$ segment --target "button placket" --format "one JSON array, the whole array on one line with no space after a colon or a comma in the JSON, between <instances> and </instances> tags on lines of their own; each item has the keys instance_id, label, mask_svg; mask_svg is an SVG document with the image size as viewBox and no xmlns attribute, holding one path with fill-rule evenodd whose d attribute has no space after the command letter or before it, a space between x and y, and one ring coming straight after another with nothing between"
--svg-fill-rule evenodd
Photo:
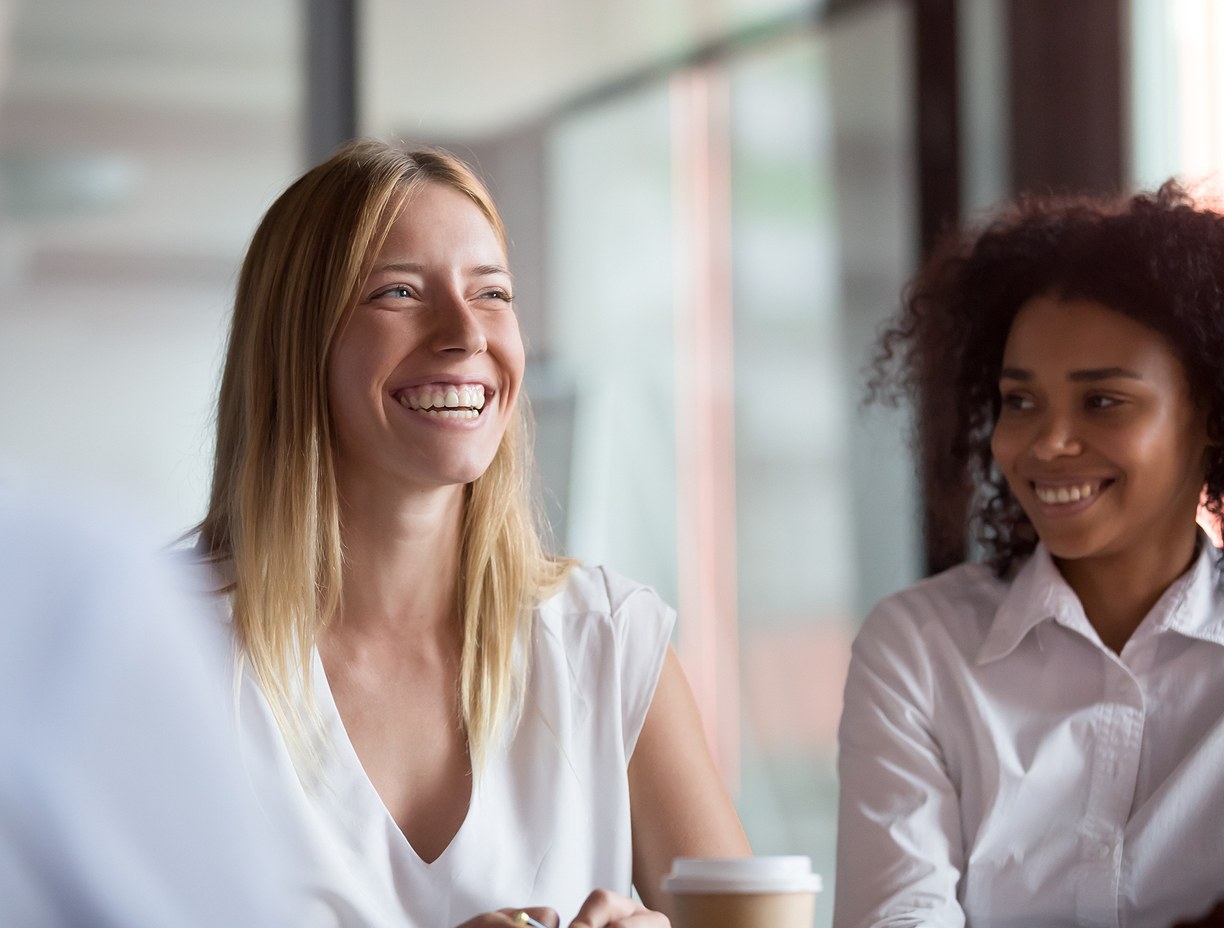
<instances>
[{"instance_id":1,"label":"button placket","mask_svg":"<svg viewBox=\"0 0 1224 928\"><path fill-rule=\"evenodd\" d=\"M1077 906L1082 922L1114 926L1118 924L1120 875L1125 827L1133 803L1138 773L1144 723L1144 701L1141 688L1129 669L1111 654L1106 658L1105 683L1094 739L1096 753L1083 823L1084 859Z\"/></svg>"}]
</instances>

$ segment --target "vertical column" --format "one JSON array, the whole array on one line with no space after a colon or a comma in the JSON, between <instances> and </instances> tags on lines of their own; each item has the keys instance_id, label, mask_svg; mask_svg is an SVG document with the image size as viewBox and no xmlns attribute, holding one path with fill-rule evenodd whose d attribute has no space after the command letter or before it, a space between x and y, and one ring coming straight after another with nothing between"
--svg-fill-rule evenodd
<instances>
[{"instance_id":1,"label":"vertical column","mask_svg":"<svg viewBox=\"0 0 1224 928\"><path fill-rule=\"evenodd\" d=\"M305 149L308 164L314 164L326 158L342 143L354 137L358 133L357 42L357 0L307 0L305 7L306 46Z\"/></svg>"},{"instance_id":2,"label":"vertical column","mask_svg":"<svg viewBox=\"0 0 1224 928\"><path fill-rule=\"evenodd\" d=\"M1053 191L1083 193L1115 193L1123 189L1123 5L1115 0L1009 0L1009 76L1011 103L1011 147L1013 193Z\"/></svg>"},{"instance_id":3,"label":"vertical column","mask_svg":"<svg viewBox=\"0 0 1224 928\"><path fill-rule=\"evenodd\" d=\"M960 106L958 57L957 0L913 0L913 32L917 103L915 118L917 145L920 245L923 254L927 253L941 233L959 220L961 179L959 110Z\"/></svg>"},{"instance_id":4,"label":"vertical column","mask_svg":"<svg viewBox=\"0 0 1224 928\"><path fill-rule=\"evenodd\" d=\"M671 82L674 208L673 212L677 394L679 653L689 676L716 762L732 792L739 788L739 671L735 531L735 472L729 127L729 90L725 74L713 67L700 67L676 73Z\"/></svg>"},{"instance_id":5,"label":"vertical column","mask_svg":"<svg viewBox=\"0 0 1224 928\"><path fill-rule=\"evenodd\" d=\"M917 176L919 220L919 241L922 257L928 254L940 235L960 221L961 201L957 0L912 0L916 96ZM934 574L964 559L965 543L947 545L941 541L942 525L962 525L968 510L970 488L966 486L960 495L958 512L934 511L927 502L933 498L932 488L946 481L947 477L935 470L949 437L932 431L931 424L939 421L940 415L927 416L920 409L921 463L923 490L923 524L927 574Z\"/></svg>"}]
</instances>

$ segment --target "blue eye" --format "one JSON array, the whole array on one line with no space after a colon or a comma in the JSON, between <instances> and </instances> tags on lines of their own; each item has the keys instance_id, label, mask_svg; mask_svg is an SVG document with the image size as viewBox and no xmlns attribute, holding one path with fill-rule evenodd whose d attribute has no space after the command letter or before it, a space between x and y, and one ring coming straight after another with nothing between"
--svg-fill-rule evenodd
<instances>
[{"instance_id":1,"label":"blue eye","mask_svg":"<svg viewBox=\"0 0 1224 928\"><path fill-rule=\"evenodd\" d=\"M388 302L394 302L420 299L411 285L397 284L384 287L373 292L367 299L371 302L383 301Z\"/></svg>"}]
</instances>

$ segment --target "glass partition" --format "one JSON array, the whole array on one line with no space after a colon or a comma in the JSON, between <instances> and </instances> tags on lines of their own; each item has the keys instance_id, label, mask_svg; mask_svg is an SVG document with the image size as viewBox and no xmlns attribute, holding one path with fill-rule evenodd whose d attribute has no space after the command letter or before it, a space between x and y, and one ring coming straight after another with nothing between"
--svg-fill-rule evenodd
<instances>
[{"instance_id":1,"label":"glass partition","mask_svg":"<svg viewBox=\"0 0 1224 928\"><path fill-rule=\"evenodd\" d=\"M228 0L190 6L120 0L19 0L10 9L6 82L0 92L0 327L0 466L6 478L63 485L93 484L142 502L155 529L169 539L201 518L211 463L211 409L237 264L262 210L299 168L299 5L289 0L250 3Z\"/></svg>"},{"instance_id":2,"label":"glass partition","mask_svg":"<svg viewBox=\"0 0 1224 928\"><path fill-rule=\"evenodd\" d=\"M1149 189L1174 176L1217 199L1224 199L1224 55L1224 6L1214 0L1130 0L1131 107L1129 145L1132 184Z\"/></svg>"},{"instance_id":3,"label":"glass partition","mask_svg":"<svg viewBox=\"0 0 1224 928\"><path fill-rule=\"evenodd\" d=\"M904 4L879 3L720 61L669 73L667 79L563 119L548 132L550 295L547 317L550 370L563 372L577 399L565 528L571 553L645 579L680 608L677 645L705 718L712 746L758 853L809 853L828 882L816 921L831 919L836 807L836 729L850 642L867 609L880 597L916 579L920 569L915 494L904 420L892 412L861 408L863 371L877 326L894 309L915 255L910 146L908 20Z\"/></svg>"}]
</instances>

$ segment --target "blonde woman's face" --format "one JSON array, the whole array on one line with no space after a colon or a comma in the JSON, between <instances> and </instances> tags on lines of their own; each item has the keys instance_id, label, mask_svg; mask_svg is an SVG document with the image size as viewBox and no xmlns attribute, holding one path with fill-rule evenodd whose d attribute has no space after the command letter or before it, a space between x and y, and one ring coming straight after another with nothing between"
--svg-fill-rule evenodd
<instances>
[{"instance_id":1,"label":"blonde woman's face","mask_svg":"<svg viewBox=\"0 0 1224 928\"><path fill-rule=\"evenodd\" d=\"M463 193L433 181L414 194L391 229L333 349L329 369L329 397L337 441L337 470L342 490L350 495L362 487L381 494L467 484L483 474L491 463L515 409L524 371L524 351L513 303L513 285L501 241L480 209Z\"/></svg>"}]
</instances>

